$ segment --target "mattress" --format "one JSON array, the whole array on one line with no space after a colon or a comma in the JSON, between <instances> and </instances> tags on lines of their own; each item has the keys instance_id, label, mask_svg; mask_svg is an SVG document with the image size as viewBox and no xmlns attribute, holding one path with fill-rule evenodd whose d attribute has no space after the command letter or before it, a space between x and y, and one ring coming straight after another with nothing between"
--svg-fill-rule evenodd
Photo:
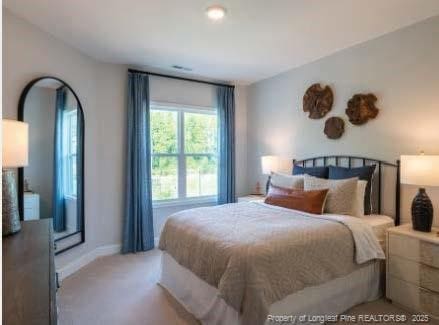
<instances>
[{"instance_id":1,"label":"mattress","mask_svg":"<svg viewBox=\"0 0 439 325\"><path fill-rule=\"evenodd\" d=\"M374 233L378 239L380 243L384 250L386 234L387 229L394 226L394 219L388 216L382 215L373 214L371 215L367 215L360 219L362 220L369 224L372 228Z\"/></svg>"},{"instance_id":2,"label":"mattress","mask_svg":"<svg viewBox=\"0 0 439 325\"><path fill-rule=\"evenodd\" d=\"M302 325L322 323L320 319L312 320L312 316L321 315L337 315L358 304L378 299L381 295L381 275L382 261L376 260L345 276L332 280L321 285L306 288L272 304L269 311L269 320L264 324L268 325L276 323L272 318L284 315L290 315L295 319L281 324L298 324ZM219 294L218 289L208 284L199 278L189 270L179 264L167 253L163 251L162 258L161 278L158 283L165 289L189 312L195 316L203 325L244 325L237 311L225 303ZM299 320L298 315L307 318Z\"/></svg>"},{"instance_id":3,"label":"mattress","mask_svg":"<svg viewBox=\"0 0 439 325\"><path fill-rule=\"evenodd\" d=\"M358 218L335 214L313 215L298 211L255 202L237 203L182 211L169 217L162 231L159 248L171 255L178 263L191 271L207 283L217 288L221 296L231 307L241 311L243 322L247 324L263 324L271 304L284 297L309 286L317 285L351 273L362 264L375 259L384 259L384 253L371 227Z\"/></svg>"}]
</instances>

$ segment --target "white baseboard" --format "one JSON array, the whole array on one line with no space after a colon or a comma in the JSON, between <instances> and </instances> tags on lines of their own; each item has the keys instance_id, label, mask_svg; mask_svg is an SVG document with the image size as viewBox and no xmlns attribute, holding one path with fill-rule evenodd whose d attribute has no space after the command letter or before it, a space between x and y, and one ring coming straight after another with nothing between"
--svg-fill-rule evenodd
<instances>
[{"instance_id":1,"label":"white baseboard","mask_svg":"<svg viewBox=\"0 0 439 325\"><path fill-rule=\"evenodd\" d=\"M62 281L65 278L74 273L83 267L95 260L96 258L104 256L112 255L120 253L121 245L116 244L114 245L108 245L99 247L73 261L65 266L55 271L58 273L58 281Z\"/></svg>"}]
</instances>

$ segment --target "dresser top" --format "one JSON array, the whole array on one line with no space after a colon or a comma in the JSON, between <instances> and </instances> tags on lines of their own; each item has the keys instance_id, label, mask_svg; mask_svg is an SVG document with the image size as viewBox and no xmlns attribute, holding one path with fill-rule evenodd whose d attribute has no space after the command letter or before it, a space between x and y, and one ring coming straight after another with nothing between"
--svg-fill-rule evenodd
<instances>
[{"instance_id":1,"label":"dresser top","mask_svg":"<svg viewBox=\"0 0 439 325\"><path fill-rule=\"evenodd\" d=\"M439 245L439 228L437 228L433 227L431 232L424 232L413 230L412 225L412 224L408 223L410 224L406 224L396 227L389 228L388 231L390 233L409 236L415 238L433 243Z\"/></svg>"}]
</instances>

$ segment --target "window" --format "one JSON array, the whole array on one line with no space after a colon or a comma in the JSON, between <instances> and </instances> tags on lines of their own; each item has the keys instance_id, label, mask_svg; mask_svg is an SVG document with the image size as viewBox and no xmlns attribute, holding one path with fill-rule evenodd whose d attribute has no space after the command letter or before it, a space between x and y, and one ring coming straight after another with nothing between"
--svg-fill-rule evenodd
<instances>
[{"instance_id":1,"label":"window","mask_svg":"<svg viewBox=\"0 0 439 325\"><path fill-rule=\"evenodd\" d=\"M217 195L217 159L218 155L217 134L217 117L215 109L199 109L192 107L176 107L168 105L151 104L151 111L150 122L151 134L152 196L155 201L188 199L192 198L213 197Z\"/></svg>"},{"instance_id":2,"label":"window","mask_svg":"<svg viewBox=\"0 0 439 325\"><path fill-rule=\"evenodd\" d=\"M63 147L64 155L65 185L65 194L69 196L76 197L77 191L77 169L76 171L77 163L77 110L66 111L63 115L64 119L64 143Z\"/></svg>"}]
</instances>

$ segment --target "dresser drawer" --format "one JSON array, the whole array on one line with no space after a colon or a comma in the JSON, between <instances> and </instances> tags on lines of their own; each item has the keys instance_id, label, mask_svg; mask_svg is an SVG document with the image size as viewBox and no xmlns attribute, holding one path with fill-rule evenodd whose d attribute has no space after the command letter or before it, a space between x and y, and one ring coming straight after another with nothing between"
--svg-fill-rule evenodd
<instances>
[{"instance_id":1,"label":"dresser drawer","mask_svg":"<svg viewBox=\"0 0 439 325\"><path fill-rule=\"evenodd\" d=\"M387 296L393 301L410 309L410 310L424 312L436 318L439 318L439 294L426 289L421 288L411 283L399 279L389 274L387 281Z\"/></svg>"},{"instance_id":2,"label":"dresser drawer","mask_svg":"<svg viewBox=\"0 0 439 325\"><path fill-rule=\"evenodd\" d=\"M3 324L12 325L56 325L57 321L55 312L56 306L56 297L54 283L55 270L53 245L52 218L34 221L25 221L21 223L21 231L13 236L3 237L3 307Z\"/></svg>"},{"instance_id":3,"label":"dresser drawer","mask_svg":"<svg viewBox=\"0 0 439 325\"><path fill-rule=\"evenodd\" d=\"M408 259L416 262L420 262L427 265L434 267L439 268L439 245L436 245L429 242L419 240L419 239L410 237L393 234L389 234L389 252L394 255Z\"/></svg>"},{"instance_id":4,"label":"dresser drawer","mask_svg":"<svg viewBox=\"0 0 439 325\"><path fill-rule=\"evenodd\" d=\"M388 270L389 274L397 278L402 280L407 281L417 286L431 290L439 294L439 269L402 258L398 256L390 255L388 259Z\"/></svg>"}]
</instances>

